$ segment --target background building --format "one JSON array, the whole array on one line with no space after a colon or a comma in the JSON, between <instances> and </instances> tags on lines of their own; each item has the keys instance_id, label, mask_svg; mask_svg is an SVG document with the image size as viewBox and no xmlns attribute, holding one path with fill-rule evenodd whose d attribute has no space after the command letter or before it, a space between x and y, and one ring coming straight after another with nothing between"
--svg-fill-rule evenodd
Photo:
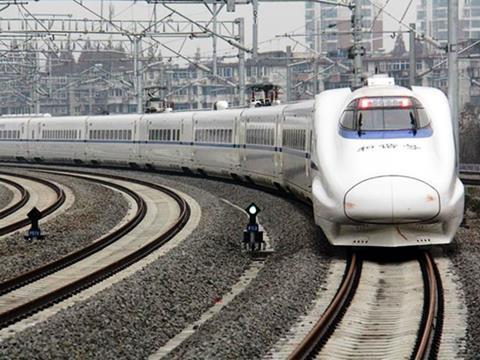
<instances>
[{"instance_id":1,"label":"background building","mask_svg":"<svg viewBox=\"0 0 480 360\"><path fill-rule=\"evenodd\" d=\"M352 28L351 22L352 12L350 8L310 2L307 2L305 6L305 18L306 40L307 45L312 49L325 54L329 54L346 52L352 44L351 28ZM383 16L378 9L367 0L361 0L362 6L362 26L365 31L363 35L363 45L368 53L375 53L383 51L383 34L379 32L383 31ZM340 34L327 34L338 32Z\"/></svg>"}]
</instances>

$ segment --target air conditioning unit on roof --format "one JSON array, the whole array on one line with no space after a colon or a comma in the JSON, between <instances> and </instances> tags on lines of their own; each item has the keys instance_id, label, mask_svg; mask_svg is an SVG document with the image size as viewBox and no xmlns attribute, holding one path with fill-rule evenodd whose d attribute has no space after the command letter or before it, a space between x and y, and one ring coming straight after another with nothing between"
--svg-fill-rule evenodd
<instances>
[{"instance_id":1,"label":"air conditioning unit on roof","mask_svg":"<svg viewBox=\"0 0 480 360\"><path fill-rule=\"evenodd\" d=\"M389 78L387 74L377 74L372 76L367 79L367 85L369 86L388 85L395 85L395 83L394 78L390 77Z\"/></svg>"}]
</instances>

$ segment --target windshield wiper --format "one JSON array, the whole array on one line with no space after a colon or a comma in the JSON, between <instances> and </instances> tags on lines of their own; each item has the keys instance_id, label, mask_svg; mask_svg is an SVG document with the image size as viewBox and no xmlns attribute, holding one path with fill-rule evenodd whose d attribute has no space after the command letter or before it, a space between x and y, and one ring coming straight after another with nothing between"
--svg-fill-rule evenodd
<instances>
[{"instance_id":1,"label":"windshield wiper","mask_svg":"<svg viewBox=\"0 0 480 360\"><path fill-rule=\"evenodd\" d=\"M409 112L410 117L411 121L413 135L416 136L418 127L416 119L413 114L413 112Z\"/></svg>"},{"instance_id":2,"label":"windshield wiper","mask_svg":"<svg viewBox=\"0 0 480 360\"><path fill-rule=\"evenodd\" d=\"M362 120L363 115L361 112L358 116L357 127L358 135L360 138L361 134L361 130L363 125L363 121Z\"/></svg>"}]
</instances>

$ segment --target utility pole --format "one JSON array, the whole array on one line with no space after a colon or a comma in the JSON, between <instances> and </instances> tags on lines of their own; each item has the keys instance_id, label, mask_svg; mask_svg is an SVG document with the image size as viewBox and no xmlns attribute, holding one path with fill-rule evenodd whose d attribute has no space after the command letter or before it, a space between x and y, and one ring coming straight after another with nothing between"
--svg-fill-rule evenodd
<instances>
[{"instance_id":1,"label":"utility pole","mask_svg":"<svg viewBox=\"0 0 480 360\"><path fill-rule=\"evenodd\" d=\"M457 31L458 19L458 0L449 0L448 5L448 44L447 48L448 54L448 96L450 104L453 130L455 143L456 155L456 168L458 173L459 167L459 127L458 118L459 114L458 101L459 92L458 75Z\"/></svg>"},{"instance_id":2,"label":"utility pole","mask_svg":"<svg viewBox=\"0 0 480 360\"><path fill-rule=\"evenodd\" d=\"M362 58L363 54L362 41L362 31L361 8L361 0L355 0L354 6L353 25L353 37L354 41L353 48L354 62L353 87L360 87L363 85L362 81L363 67Z\"/></svg>"},{"instance_id":3,"label":"utility pole","mask_svg":"<svg viewBox=\"0 0 480 360\"><path fill-rule=\"evenodd\" d=\"M245 51L239 47L239 52L238 56L239 60L238 66L239 88L239 105L242 106L245 104L245 84L246 80L245 63ZM237 21L239 27L238 32L239 30L239 40L240 44L244 44L245 40L245 27L244 18L239 18L235 20Z\"/></svg>"},{"instance_id":4,"label":"utility pole","mask_svg":"<svg viewBox=\"0 0 480 360\"><path fill-rule=\"evenodd\" d=\"M314 54L314 91L315 95L320 93L319 80L319 56L316 54Z\"/></svg>"},{"instance_id":5,"label":"utility pole","mask_svg":"<svg viewBox=\"0 0 480 360\"><path fill-rule=\"evenodd\" d=\"M410 25L409 38L409 44L410 48L409 57L409 82L410 86L415 86L416 84L416 59L415 38L415 23L411 23Z\"/></svg>"},{"instance_id":6,"label":"utility pole","mask_svg":"<svg viewBox=\"0 0 480 360\"><path fill-rule=\"evenodd\" d=\"M258 0L252 0L253 16L252 43L253 41L252 58L252 75L257 81L258 77L258 70L257 66L258 58L258 13L259 9Z\"/></svg>"},{"instance_id":7,"label":"utility pole","mask_svg":"<svg viewBox=\"0 0 480 360\"><path fill-rule=\"evenodd\" d=\"M212 43L213 48L212 59L212 69L214 76L218 76L217 67L217 36L213 36L212 39L213 45ZM217 33L217 5L215 2L212 7L213 14L213 18L212 29L214 33Z\"/></svg>"},{"instance_id":8,"label":"utility pole","mask_svg":"<svg viewBox=\"0 0 480 360\"><path fill-rule=\"evenodd\" d=\"M39 64L39 57L38 53L36 53L32 56L34 56L34 62L35 64L33 78L32 96L33 104L33 111L36 115L40 113L40 96L38 91L40 86L39 87L40 78L39 73L40 69Z\"/></svg>"},{"instance_id":9,"label":"utility pole","mask_svg":"<svg viewBox=\"0 0 480 360\"><path fill-rule=\"evenodd\" d=\"M252 0L253 14L253 31L252 29L253 43L252 56L255 63L256 63L258 55L258 13L259 9L258 0Z\"/></svg>"},{"instance_id":10,"label":"utility pole","mask_svg":"<svg viewBox=\"0 0 480 360\"><path fill-rule=\"evenodd\" d=\"M137 36L132 39L134 39L134 69L135 87L135 91L137 103L137 113L142 115L143 111L143 74L142 63L140 59L141 51L141 47L142 37Z\"/></svg>"},{"instance_id":11,"label":"utility pole","mask_svg":"<svg viewBox=\"0 0 480 360\"><path fill-rule=\"evenodd\" d=\"M286 77L286 97L287 102L292 100L292 85L291 87L292 81L291 62L292 55L292 51L291 46L287 46L286 51L287 63L286 72L287 70Z\"/></svg>"}]
</instances>

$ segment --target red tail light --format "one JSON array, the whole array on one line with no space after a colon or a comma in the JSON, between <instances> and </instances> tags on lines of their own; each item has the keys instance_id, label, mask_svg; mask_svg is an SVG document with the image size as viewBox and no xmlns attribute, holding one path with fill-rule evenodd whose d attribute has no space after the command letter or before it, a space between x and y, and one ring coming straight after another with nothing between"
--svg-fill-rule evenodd
<instances>
[{"instance_id":1,"label":"red tail light","mask_svg":"<svg viewBox=\"0 0 480 360\"><path fill-rule=\"evenodd\" d=\"M357 109L362 110L366 110L376 108L409 108L413 107L413 103L411 98L405 97L374 97L370 98L359 98L357 105Z\"/></svg>"}]
</instances>

